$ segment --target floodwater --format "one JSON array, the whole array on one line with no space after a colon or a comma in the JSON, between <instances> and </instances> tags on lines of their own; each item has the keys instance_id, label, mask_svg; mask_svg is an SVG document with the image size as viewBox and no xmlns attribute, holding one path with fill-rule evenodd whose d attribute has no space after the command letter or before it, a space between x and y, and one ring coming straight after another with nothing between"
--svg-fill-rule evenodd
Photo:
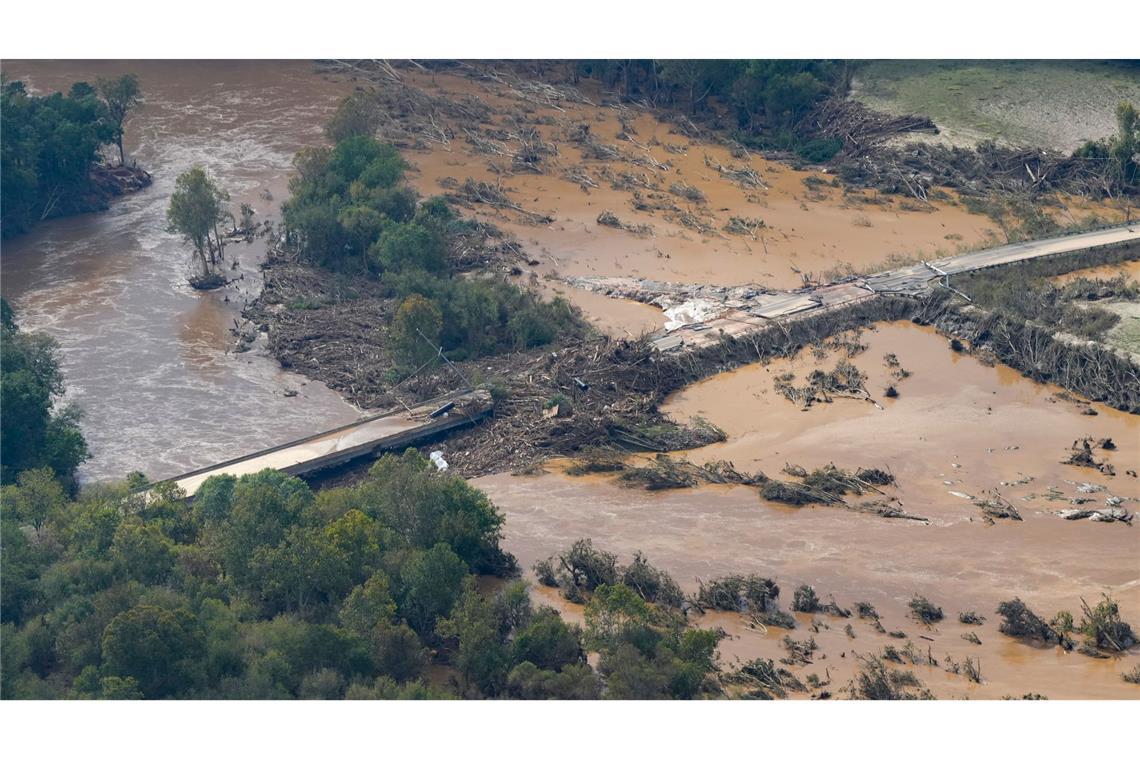
<instances>
[{"instance_id":1,"label":"floodwater","mask_svg":"<svg viewBox=\"0 0 1140 760\"><path fill-rule=\"evenodd\" d=\"M752 154L734 157L726 146L708 140L687 138L647 113L628 109L563 101L554 107L529 102L502 84L445 73L408 73L404 80L435 97L477 97L496 111L491 118L499 132L517 131L520 122L536 129L558 153L545 159L543 173L501 173L511 158L479 152L463 135L468 124L451 124L455 136L445 145L435 141L407 154L415 168L411 181L425 196L445 192L444 186L470 178L500 186L517 205L554 218L549 224L531 224L514 212L496 212L479 205L472 212L514 233L546 277L637 277L683 283L754 284L777 289L800 287L805 275L824 280L855 271L878 271L897 261L939 258L999 241L991 219L968 212L949 195L927 205L870 191L847 193L825 172L794 169ZM618 337L664 323L659 313L644 304L609 307L596 296L568 287L566 296L602 329ZM632 174L658 186L657 192L641 188L644 198L656 195L703 219L709 229L703 232L685 226L669 211L635 210L630 189L614 189L606 172ZM601 161L584 158L581 147L566 138L569 127L584 124L600 142L620 149L627 158ZM1066 221L1093 213L1116 219L1116 210L1068 199L1068 207L1058 214ZM753 237L728 234L721 229L732 216L763 219L764 225ZM763 186L745 187L717 173L716 166L752 169L760 176ZM706 199L696 204L669 194L668 188L677 181L698 188ZM651 231L640 234L599 224L597 217L609 210L628 226L649 226ZM573 169L586 172L598 186L584 189L563 173ZM586 91L596 105L604 100L600 93Z\"/></svg>"},{"instance_id":2,"label":"floodwater","mask_svg":"<svg viewBox=\"0 0 1140 760\"><path fill-rule=\"evenodd\" d=\"M345 93L345 87L320 78L308 62L147 62L5 61L4 73L38 91L66 90L72 82L128 72L138 73L146 102L125 128L127 154L154 176L153 186L118 201L107 211L43 223L31 233L3 243L2 291L17 311L23 329L45 331L59 340L68 396L84 408L83 428L93 457L79 471L83 481L115 479L136 468L153 477L170 476L352 421L359 412L324 386L282 371L260 348L241 354L229 351L230 331L245 302L260 291L258 265L264 254L263 241L228 245L227 257L239 263L229 276L242 278L228 288L202 294L188 288L189 250L178 237L165 231L165 211L177 174L200 163L230 192L233 212L245 201L258 210L256 219L277 218L295 151L322 141L322 126ZM287 389L300 391L294 398L283 395Z\"/></svg>"},{"instance_id":3,"label":"floodwater","mask_svg":"<svg viewBox=\"0 0 1140 760\"><path fill-rule=\"evenodd\" d=\"M1109 280L1123 275L1128 282L1140 284L1140 260L1132 260L1113 264L1105 265L1078 270L1054 277L1052 281L1060 285L1082 278L1089 279Z\"/></svg>"},{"instance_id":4,"label":"floodwater","mask_svg":"<svg viewBox=\"0 0 1140 760\"><path fill-rule=\"evenodd\" d=\"M1005 366L990 367L952 351L936 332L907 323L890 323L861 336L868 349L851 360L870 376L867 385L878 404L843 398L802 411L773 390L773 377L791 370L800 380L814 367L832 368L837 358L806 356L745 367L695 384L669 399L663 409L679 420L699 415L725 429L729 440L683 454L697 462L728 458L740 469L780 477L784 464L889 467L899 481L893 492L908 512L929 518L929 523L887 519L827 507L797 508L763 502L754 488L714 486L658 493L620 488L605 476L571 477L556 473L535 477L490 476L476 481L506 514L506 545L526 567L586 536L627 561L639 549L691 591L699 580L733 572L754 572L777 579L788 605L795 585L811 582L824 600L832 593L842 606L869 600L881 613L887 630L904 630L923 653L930 644L936 659L981 657L986 684L973 684L935 668L920 668L919 676L940 695L992 697L1035 691L1054 697L1137 696L1118 676L1135 665L1137 656L1103 661L1030 648L997 633L996 604L1018 595L1047 619L1063 608L1079 616L1080 596L1094 604L1102 591L1112 594L1133 626L1140 624L1140 535L1128 525L1063 520L1053 512L1068 507L1083 482L1105 489L1089 494L1096 508L1111 494L1128 498L1127 509L1137 509L1140 484L1124 471L1140 466L1140 419L1093 403L1097 416L1080 414L1085 405L1057 399L1058 387L1033 383ZM860 653L906 643L873 632L868 623L821 617L832 629L813 634L829 658L806 672L841 674L844 684L854 670L852 649ZM724 657L782 656L779 628L764 635L745 628L737 615L707 618L737 635L720 647ZM1117 468L1117 476L1060 464L1073 440L1084 435L1113 438L1119 449L1102 453ZM980 497L994 488L1015 505L1025 520L986 525L977 505L950 492ZM943 607L948 619L931 631L907 618L907 602L918 592ZM971 628L957 623L957 613L974 609L987 616L980 647L959 638ZM882 357L890 351L912 375L902 381L890 378ZM899 398L884 399L880 390L890 381L898 387ZM801 627L791 635L804 640L809 616L801 616ZM858 638L849 640L843 628L850 621ZM1061 494L1059 501L1046 497L1051 487Z\"/></svg>"}]
</instances>

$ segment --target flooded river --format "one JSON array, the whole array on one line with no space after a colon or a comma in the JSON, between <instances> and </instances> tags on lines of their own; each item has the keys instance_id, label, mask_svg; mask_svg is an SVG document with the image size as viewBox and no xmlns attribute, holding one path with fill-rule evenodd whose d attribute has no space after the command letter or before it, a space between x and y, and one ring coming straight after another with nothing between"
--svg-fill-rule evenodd
<instances>
[{"instance_id":1,"label":"flooded river","mask_svg":"<svg viewBox=\"0 0 1140 760\"><path fill-rule=\"evenodd\" d=\"M52 221L2 245L2 293L15 306L23 329L46 331L59 341L69 398L84 410L83 428L93 457L79 472L83 481L113 480L136 468L153 477L169 476L351 421L359 412L325 387L284 372L260 350L233 354L229 332L247 299L255 297L260 287L258 265L264 253L263 241L230 245L226 254L239 264L230 276L243 278L226 289L200 294L187 287L189 249L178 237L165 231L165 211L177 174L200 163L230 192L234 213L244 201L258 210L257 220L278 219L294 152L322 140L321 128L346 90L344 85L323 80L308 62L4 62L4 73L38 91L66 90L73 82L132 72L139 75L146 105L127 122L126 147L130 157L154 176L153 186L116 202L105 212ZM296 397L285 397L287 389L300 391Z\"/></svg>"},{"instance_id":2,"label":"flooded river","mask_svg":"<svg viewBox=\"0 0 1140 760\"><path fill-rule=\"evenodd\" d=\"M997 633L997 603L1018 595L1047 619L1060 609L1078 612L1082 596L1091 603L1106 591L1120 603L1125 619L1136 624L1140 615L1140 535L1129 525L1064 520L1055 514L1076 498L1090 498L1089 507L1102 506L1109 495L1124 497L1129 511L1137 509L1140 490L1137 479L1124 473L1140 464L1140 419L1094 403L1095 416L1081 413L1085 406L1056 398L1059 388L1031 382L1005 366L988 367L973 357L952 352L934 330L893 322L861 336L868 348L851 360L870 376L867 385L878 404L843 398L802 411L773 390L773 378L790 370L800 379L813 369L834 367L835 355L820 359L806 353L791 360L752 365L699 382L670 398L663 409L680 420L700 415L727 431L728 441L681 454L696 462L729 459L740 469L780 477L783 466L889 467L899 481L894 493L908 512L928 518L928 523L878 517L825 507L796 508L763 502L754 488L720 486L653 492L618 487L608 476L571 477L555 472L537 477L490 476L476 481L506 514L505 543L525 568L585 536L628 561L638 549L692 591L700 580L731 573L757 573L778 580L787 606L798 583L812 583L823 598L832 593L843 607L865 599L881 611L886 630L903 630L924 653L930 643L935 659L981 657L986 685L971 684L934 666L919 674L941 696L996 697L1033 690L1057 697L1136 696L1118 674L1134 666L1137 656L1104 661L1028 647ZM904 643L874 632L865 621L852 621L858 639L848 639L842 620L827 619L831 627L814 633L828 659L811 672L851 675L853 654ZM725 657L782 657L782 630L772 629L765 635L746 629L737 615L717 615L707 621L737 635L720 647ZM1074 438L1113 438L1120 448L1102 454L1116 466L1117 476L1061 464ZM979 507L964 496L980 496L994 488L1018 508L1024 521L985 525ZM907 604L916 592L944 607L947 620L931 631L909 619ZM957 613L972 608L990 618L978 631L982 647L960 639L971 628L957 623ZM889 376L885 353L893 353L912 376L900 381ZM806 639L811 616L802 615L794 638ZM897 385L899 398L881 398L888 382Z\"/></svg>"}]
</instances>

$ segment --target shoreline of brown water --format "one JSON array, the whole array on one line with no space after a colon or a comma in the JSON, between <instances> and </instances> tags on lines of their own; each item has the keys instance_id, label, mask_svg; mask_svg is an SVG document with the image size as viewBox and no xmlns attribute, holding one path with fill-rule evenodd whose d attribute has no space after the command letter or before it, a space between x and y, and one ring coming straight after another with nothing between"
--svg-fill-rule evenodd
<instances>
[{"instance_id":1,"label":"shoreline of brown water","mask_svg":"<svg viewBox=\"0 0 1140 760\"><path fill-rule=\"evenodd\" d=\"M75 81L126 72L139 73L146 104L127 121L127 155L153 174L153 186L117 201L107 211L46 222L28 234L3 243L3 295L11 300L23 329L44 331L59 340L68 399L84 407L83 429L93 457L79 469L84 483L121 478L136 468L155 478L169 476L354 420L359 412L326 387L282 370L258 342L256 350L240 354L231 352L229 330L240 317L243 303L259 293L264 241L230 244L226 254L239 265L227 275L243 278L231 287L208 293L193 292L186 283L190 251L165 228L165 208L177 174L199 162L230 192L233 211L246 201L258 211L255 220L278 219L294 152L322 140L322 126L347 88L318 77L308 62L205 61L4 61L4 73L42 92L66 88ZM295 398L284 397L286 388L300 391Z\"/></svg>"}]
</instances>

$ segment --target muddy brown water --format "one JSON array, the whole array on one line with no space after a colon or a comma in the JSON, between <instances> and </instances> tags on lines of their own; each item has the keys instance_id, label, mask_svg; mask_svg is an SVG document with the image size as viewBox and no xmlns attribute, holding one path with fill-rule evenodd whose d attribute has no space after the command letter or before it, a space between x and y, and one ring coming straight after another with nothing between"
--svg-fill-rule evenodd
<instances>
[{"instance_id":1,"label":"muddy brown water","mask_svg":"<svg viewBox=\"0 0 1140 760\"><path fill-rule=\"evenodd\" d=\"M637 277L684 283L753 284L780 289L799 287L804 275L826 279L853 271L878 271L901 259L937 258L1000 241L990 218L970 213L949 194L928 204L872 192L845 193L832 176L817 170L798 170L754 154L734 157L728 148L709 139L690 139L648 113L604 105L604 94L587 90L593 105L565 101L552 108L521 99L505 86L446 73L406 73L405 81L436 97L476 97L494 108L496 126L510 132L521 114L558 150L545 160L543 174L501 172L511 159L479 152L462 137L466 125L455 125L455 137L445 145L430 141L407 155L414 168L413 183L425 196L444 192L444 183L470 178L501 187L516 204L554 219L549 224L531 224L512 212L495 212L479 205L471 211L514 233L540 265L536 271L545 276L580 277ZM574 288L561 288L601 329L619 336L662 325L659 312L643 304L607 306L595 296ZM666 218L670 212L635 210L629 189L615 189L605 177L606 170L648 177L678 206L703 218L712 229L703 233ZM581 148L565 138L566 126L586 123L593 137L638 159L651 158L661 169L621 160L603 161L584 159ZM1096 212L1114 220L1120 212L1108 206L1067 198L1057 216L1066 223ZM747 167L759 173L763 187L745 187L719 175L713 165ZM753 237L728 234L721 229L731 216L763 219L764 227ZM653 231L640 235L597 223L599 213L609 210L627 225L648 225ZM691 185L705 194L705 203L692 203L668 194L667 189L674 181ZM598 185L585 190L562 173L572 167L586 170ZM635 143L623 139L621 115L632 129Z\"/></svg>"},{"instance_id":2,"label":"muddy brown water","mask_svg":"<svg viewBox=\"0 0 1140 760\"><path fill-rule=\"evenodd\" d=\"M115 202L108 211L43 223L29 234L3 243L2 291L16 309L23 329L43 330L59 340L69 399L84 407L83 429L93 456L79 472L84 481L114 479L138 468L153 477L169 476L348 422L359 412L321 384L284 372L261 349L239 354L227 350L234 319L260 288L258 265L264 254L263 241L228 245L227 256L239 264L229 275L244 278L226 289L200 294L187 287L189 250L178 237L165 231L165 211L177 174L202 163L230 194L234 212L246 201L258 211L257 220L278 219L294 152L322 140L321 128L345 92L344 86L320 78L308 62L148 62L4 61L4 73L38 91L64 90L76 81L128 72L138 73L146 105L127 122L126 147L130 158L153 174L153 186ZM296 397L284 397L286 388L300 391Z\"/></svg>"},{"instance_id":3,"label":"muddy brown water","mask_svg":"<svg viewBox=\"0 0 1140 760\"><path fill-rule=\"evenodd\" d=\"M506 544L525 568L583 536L627 560L638 549L691 590L699 580L734 572L754 572L778 579L788 605L795 586L806 581L847 608L860 599L875 604L888 630L904 630L923 654L929 644L936 659L981 657L985 684L977 685L937 668L921 667L919 676L942 696L996 697L1033 691L1056 697L1140 697L1118 674L1135 666L1139 656L1101 661L1028 647L999 634L994 610L999 602L1018 595L1048 619L1058 610L1078 611L1081 595L1094 604L1103 590L1118 600L1127 620L1140 627L1140 534L1128 525L1065 521L1056 515L1084 482L1106 489L1089 494L1099 506L1109 494L1130 498L1127 508L1137 509L1140 485L1123 471L1140 466L1140 419L1093 403L1097 416L1081 415L1081 405L1057 399L1058 387L1033 383L1007 367L985 365L970 356L953 353L936 332L907 323L891 323L861 336L869 348L852 360L871 376L868 385L880 405L844 398L803 411L773 391L773 377L789 370L801 378L814 367L834 367L835 356L819 360L810 354L721 374L674 395L663 408L679 420L700 415L726 430L728 441L686 453L695 462L729 458L742 470L760 470L778 478L785 464L889 467L900 483L894 492L909 512L927 517L930 524L887 519L830 508L796 508L763 502L753 488L716 486L657 493L621 488L606 476L570 477L553 472L539 477L490 476L476 481L506 514ZM822 617L831 628L814 634L828 657L805 671L847 682L854 670L854 654L907 643L875 633L867 623ZM747 629L739 616L723 614L705 620L735 634L720 647L724 658L782 657L780 628L763 635ZM1085 435L1114 438L1120 448L1103 454L1117 467L1116 477L1059 463L1073 439ZM986 525L977 506L951 491L979 497L994 487L1020 510L1024 522ZM931 631L907 618L907 603L916 592L927 596L945 610L948 619ZM882 356L892 351L913 376L897 382L898 399L880 398L889 375ZM972 609L990 618L979 630L982 647L963 641L956 613ZM808 615L792 638L806 639ZM1064 498L1053 502L1045 495L1054 486ZM849 639L843 629L850 621L858 638Z\"/></svg>"}]
</instances>

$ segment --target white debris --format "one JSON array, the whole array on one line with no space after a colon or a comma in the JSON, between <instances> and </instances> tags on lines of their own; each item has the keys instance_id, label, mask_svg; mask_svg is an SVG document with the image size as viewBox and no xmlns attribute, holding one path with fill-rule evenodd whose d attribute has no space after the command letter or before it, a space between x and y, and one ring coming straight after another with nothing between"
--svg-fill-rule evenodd
<instances>
[{"instance_id":1,"label":"white debris","mask_svg":"<svg viewBox=\"0 0 1140 760\"><path fill-rule=\"evenodd\" d=\"M724 304L703 298L695 298L681 303L681 304L664 309L663 313L667 320L664 326L666 331L672 331L689 324L706 322L716 317L724 308Z\"/></svg>"},{"instance_id":2,"label":"white debris","mask_svg":"<svg viewBox=\"0 0 1140 760\"><path fill-rule=\"evenodd\" d=\"M954 496L965 499L972 500L975 498L968 494L961 492L952 490L952 491L947 492Z\"/></svg>"},{"instance_id":3,"label":"white debris","mask_svg":"<svg viewBox=\"0 0 1140 760\"><path fill-rule=\"evenodd\" d=\"M444 458L442 450L437 450L430 453L429 458L439 471L446 471L448 468L448 464Z\"/></svg>"}]
</instances>

